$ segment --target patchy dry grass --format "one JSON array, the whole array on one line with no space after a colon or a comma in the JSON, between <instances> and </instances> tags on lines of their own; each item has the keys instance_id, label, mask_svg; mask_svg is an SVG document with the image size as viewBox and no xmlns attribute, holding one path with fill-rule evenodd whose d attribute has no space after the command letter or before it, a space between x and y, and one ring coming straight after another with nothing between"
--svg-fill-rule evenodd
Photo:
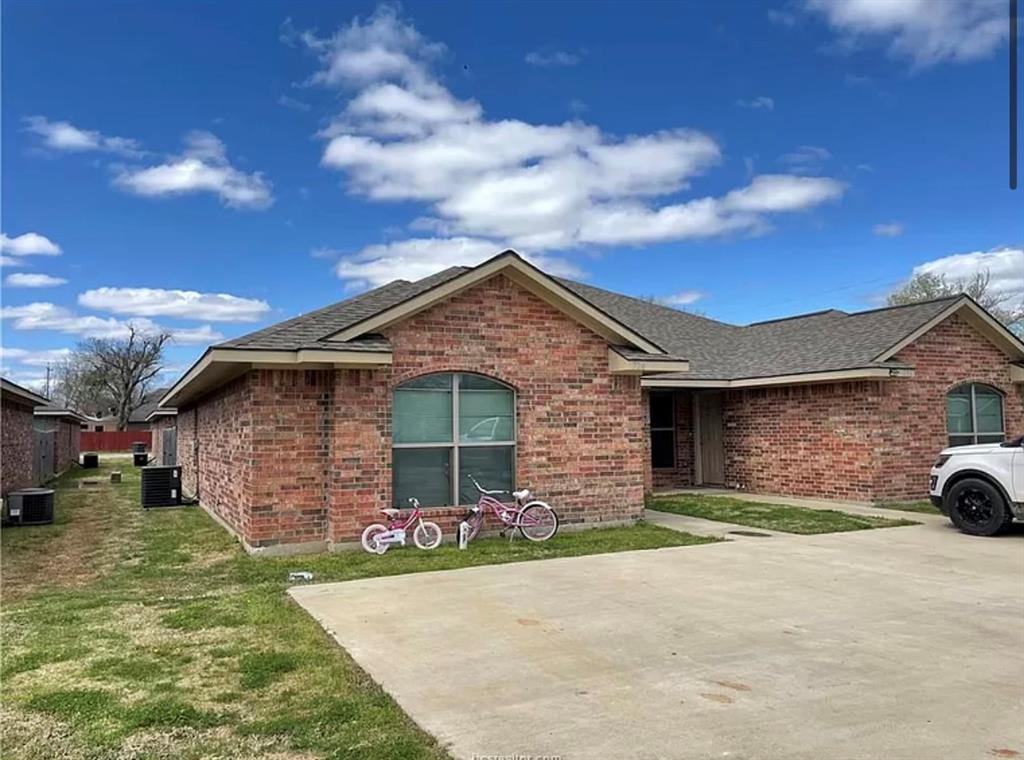
<instances>
[{"instance_id":1,"label":"patchy dry grass","mask_svg":"<svg viewBox=\"0 0 1024 760\"><path fill-rule=\"evenodd\" d=\"M100 471L72 472L58 482L56 525L3 530L3 584L0 722L3 760L134 758L161 760L197 758L350 758L446 758L446 750L417 728L386 694L285 595L287 571L306 568L325 581L551 557L703 543L703 539L647 525L562 535L542 546L487 538L463 553L448 545L430 553L403 549L378 558L361 552L286 559L250 559L223 530L198 509L143 510L138 506L139 472L123 461L102 466ZM123 484L96 491L76 488L80 477L107 477L115 467L125 475Z\"/></svg>"}]
</instances>

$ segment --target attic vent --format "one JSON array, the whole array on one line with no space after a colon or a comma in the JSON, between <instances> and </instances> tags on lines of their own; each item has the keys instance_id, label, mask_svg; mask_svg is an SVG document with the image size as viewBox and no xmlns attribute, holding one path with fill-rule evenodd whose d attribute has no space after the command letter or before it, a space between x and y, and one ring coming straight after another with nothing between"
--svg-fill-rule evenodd
<instances>
[{"instance_id":1,"label":"attic vent","mask_svg":"<svg viewBox=\"0 0 1024 760\"><path fill-rule=\"evenodd\" d=\"M181 468L177 466L145 466L141 472L141 503L143 508L174 506L182 504L181 489Z\"/></svg>"}]
</instances>

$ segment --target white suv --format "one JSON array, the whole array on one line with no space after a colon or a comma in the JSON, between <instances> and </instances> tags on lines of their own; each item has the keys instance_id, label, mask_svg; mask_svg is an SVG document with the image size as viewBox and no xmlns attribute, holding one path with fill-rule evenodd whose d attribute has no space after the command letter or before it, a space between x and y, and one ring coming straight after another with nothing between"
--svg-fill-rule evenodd
<instances>
[{"instance_id":1,"label":"white suv","mask_svg":"<svg viewBox=\"0 0 1024 760\"><path fill-rule=\"evenodd\" d=\"M1014 518L1024 519L1024 437L1008 442L951 447L941 452L931 471L929 493L932 503L944 512L961 531L973 535L992 536L1008 528Z\"/></svg>"}]
</instances>

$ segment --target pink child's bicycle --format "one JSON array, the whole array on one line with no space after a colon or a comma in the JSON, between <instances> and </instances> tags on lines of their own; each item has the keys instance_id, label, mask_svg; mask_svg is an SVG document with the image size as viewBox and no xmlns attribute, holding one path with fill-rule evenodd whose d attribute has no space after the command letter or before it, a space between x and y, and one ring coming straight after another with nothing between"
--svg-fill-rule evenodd
<instances>
[{"instance_id":1,"label":"pink child's bicycle","mask_svg":"<svg viewBox=\"0 0 1024 760\"><path fill-rule=\"evenodd\" d=\"M369 553L382 555L393 545L405 546L408 529L415 523L415 527L412 532L413 541L418 548L425 550L433 549L440 545L442 538L442 531L436 523L423 520L420 505L417 499L411 497L408 502L414 507L405 517L401 517L401 511L393 508L383 508L378 510L388 518L388 524L374 523L364 529L361 539L362 546Z\"/></svg>"},{"instance_id":2,"label":"pink child's bicycle","mask_svg":"<svg viewBox=\"0 0 1024 760\"><path fill-rule=\"evenodd\" d=\"M554 536L559 526L559 521L556 513L547 503L537 500L530 500L530 491L525 489L510 493L515 500L514 504L506 504L493 497L510 492L499 490L488 490L483 488L472 475L467 475L480 495L477 503L464 518L469 527L467 539L471 541L479 534L484 522L485 512L490 511L503 525L502 534L507 530L518 531L528 540L538 542L546 541Z\"/></svg>"}]
</instances>

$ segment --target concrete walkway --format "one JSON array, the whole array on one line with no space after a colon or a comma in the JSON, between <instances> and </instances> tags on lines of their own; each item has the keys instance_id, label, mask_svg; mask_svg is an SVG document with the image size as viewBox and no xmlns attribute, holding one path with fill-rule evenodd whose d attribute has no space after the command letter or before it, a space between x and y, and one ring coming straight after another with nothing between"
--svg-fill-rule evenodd
<instances>
[{"instance_id":1,"label":"concrete walkway","mask_svg":"<svg viewBox=\"0 0 1024 760\"><path fill-rule=\"evenodd\" d=\"M460 759L488 755L558 755L564 760L608 758L694 760L924 760L929 757L980 760L1024 754L1024 534L989 539L964 536L947 523L930 521L922 525L811 536L738 540L697 546L558 559L292 588L289 592L415 720Z\"/></svg>"},{"instance_id":2,"label":"concrete walkway","mask_svg":"<svg viewBox=\"0 0 1024 760\"><path fill-rule=\"evenodd\" d=\"M746 501L776 504L820 510L834 510L862 516L887 517L894 519L908 519L926 523L949 523L948 518L940 513L923 513L875 507L866 502L788 497L776 495L753 493L720 488L688 488L656 492L654 497L685 494L726 497Z\"/></svg>"}]
</instances>

